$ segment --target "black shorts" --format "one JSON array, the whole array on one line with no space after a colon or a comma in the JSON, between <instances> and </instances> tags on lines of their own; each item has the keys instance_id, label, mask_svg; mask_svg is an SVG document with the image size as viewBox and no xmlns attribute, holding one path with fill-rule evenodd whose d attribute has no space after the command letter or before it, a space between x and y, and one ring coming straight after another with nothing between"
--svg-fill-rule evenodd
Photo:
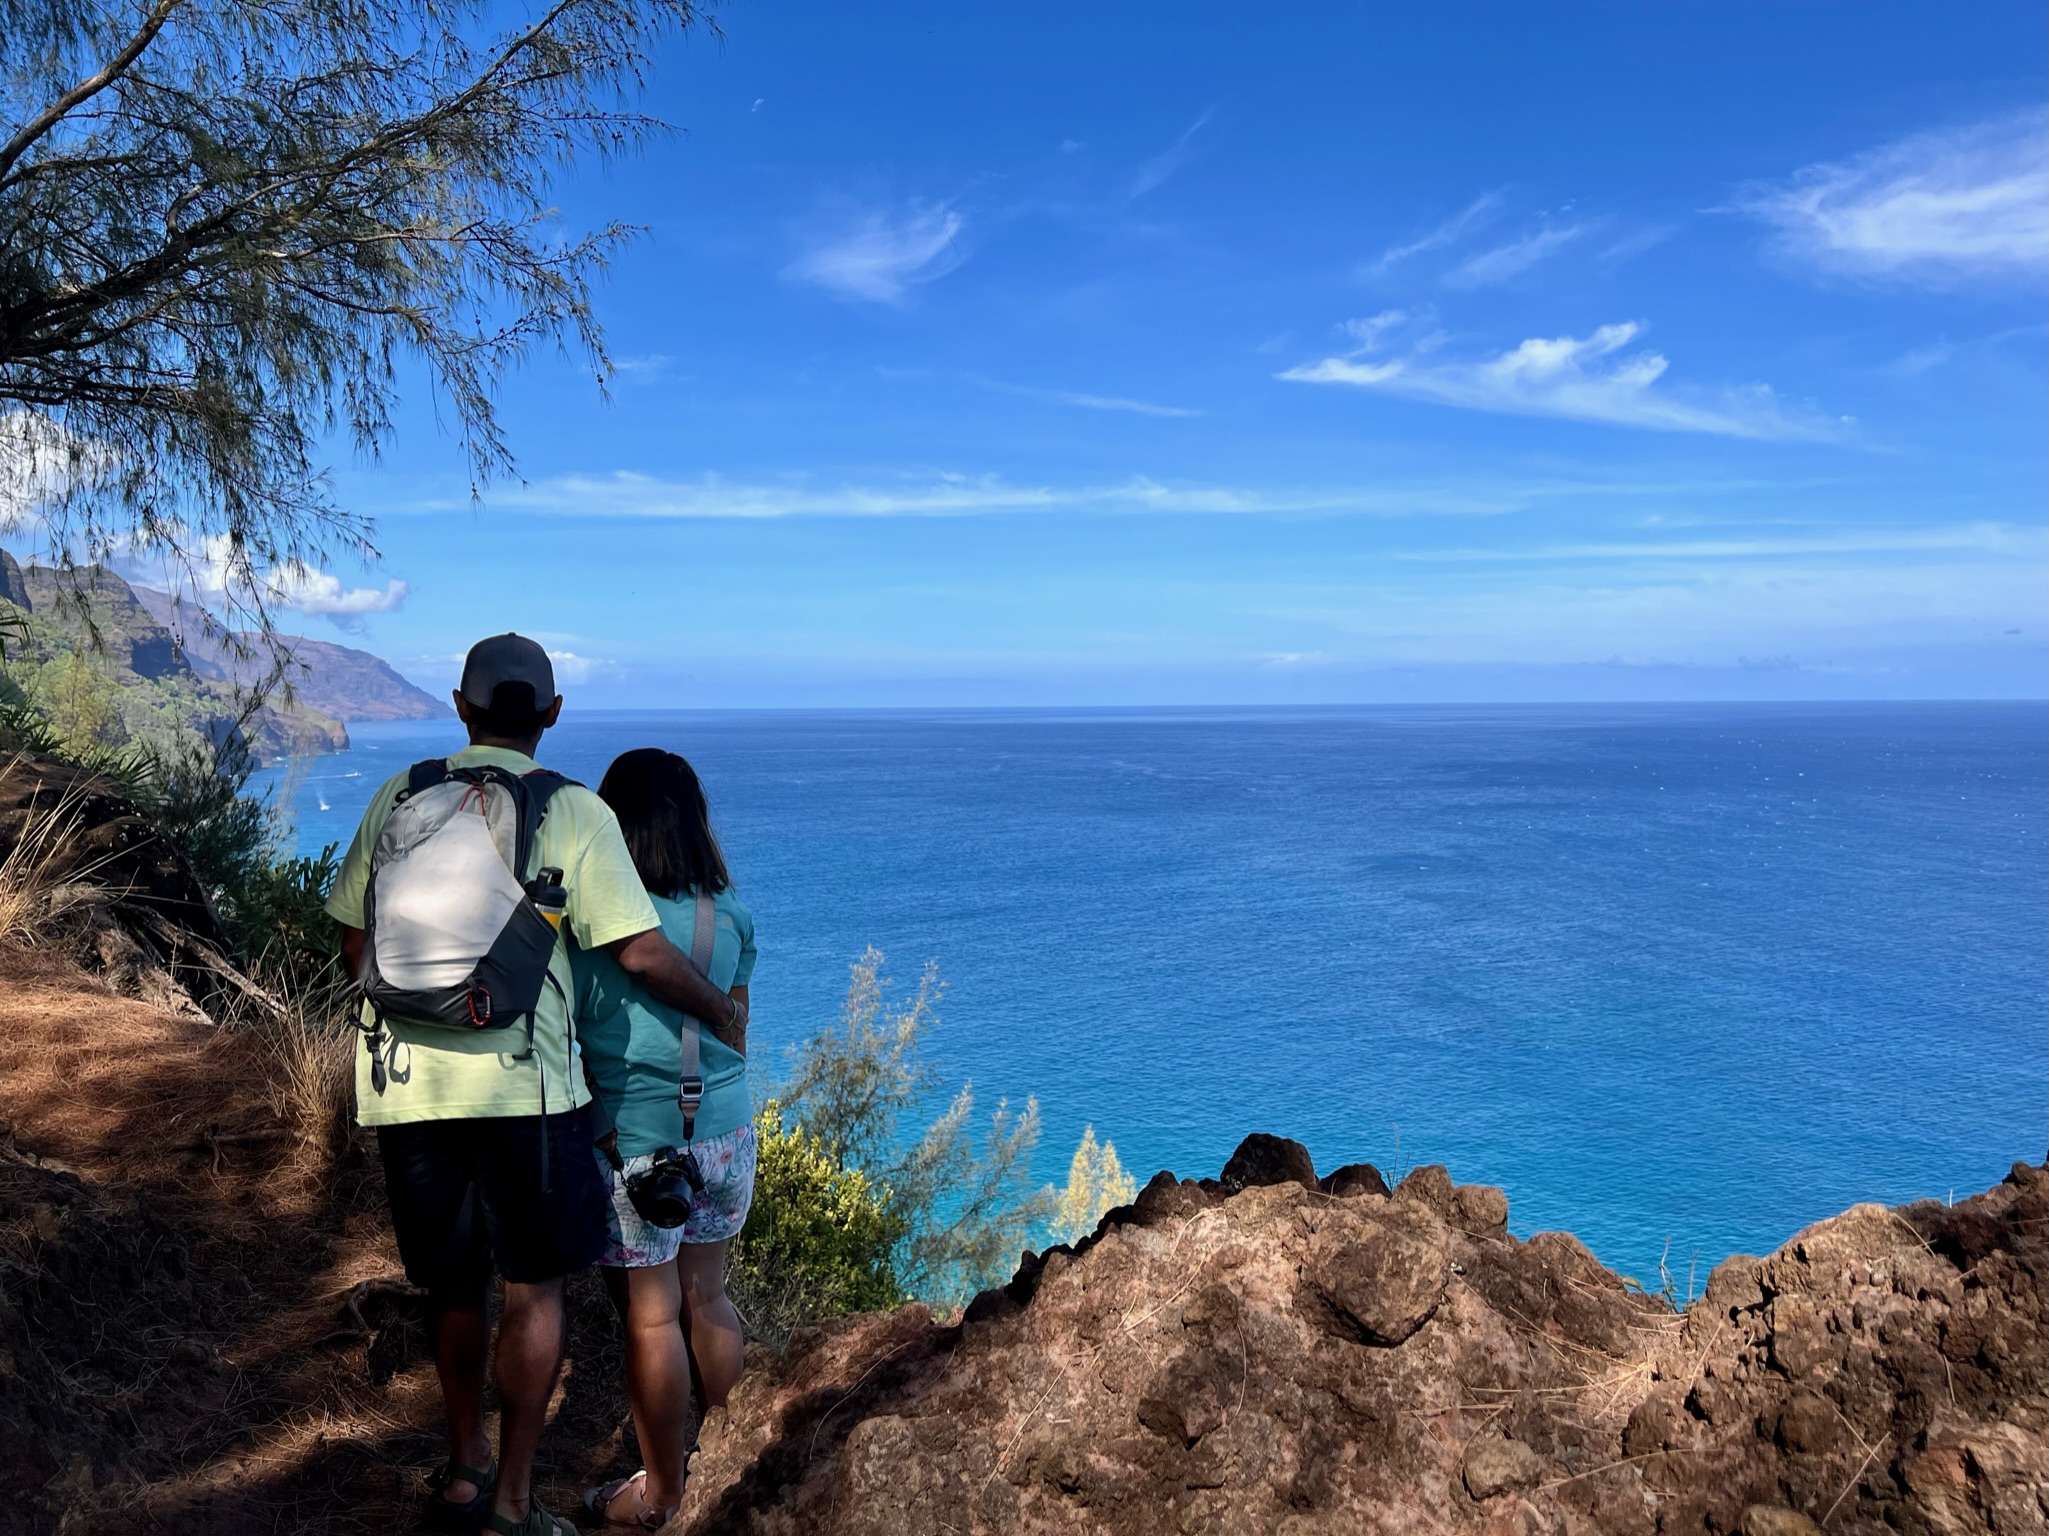
<instances>
[{"instance_id":1,"label":"black shorts","mask_svg":"<svg viewBox=\"0 0 2049 1536\"><path fill-rule=\"evenodd\" d=\"M608 1245L608 1191L594 1154L589 1107L551 1115L435 1120L377 1127L394 1229L408 1280L431 1291L460 1294L483 1288L493 1269L512 1282L539 1282L562 1277L592 1265ZM540 1140L544 1123L548 1139L547 1179L544 1189Z\"/></svg>"}]
</instances>

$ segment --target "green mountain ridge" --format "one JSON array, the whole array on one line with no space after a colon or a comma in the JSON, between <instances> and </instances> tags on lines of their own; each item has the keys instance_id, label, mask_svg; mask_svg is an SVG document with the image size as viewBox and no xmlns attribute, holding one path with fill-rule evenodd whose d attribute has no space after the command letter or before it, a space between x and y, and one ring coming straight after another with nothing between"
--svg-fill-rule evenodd
<instances>
[{"instance_id":1,"label":"green mountain ridge","mask_svg":"<svg viewBox=\"0 0 2049 1536\"><path fill-rule=\"evenodd\" d=\"M36 705L62 735L83 745L114 746L137 740L169 742L188 732L218 740L239 727L259 761L268 762L348 750L346 720L429 719L451 711L371 654L299 636L241 637L211 628L202 612L99 566L62 570L20 563L0 549L0 619L7 621L0 698ZM289 687L271 689L251 711L252 687L281 674Z\"/></svg>"},{"instance_id":2,"label":"green mountain ridge","mask_svg":"<svg viewBox=\"0 0 2049 1536\"><path fill-rule=\"evenodd\" d=\"M381 658L356 648L299 635L279 634L267 637L247 632L226 633L210 623L206 612L183 599L157 589L136 585L130 587L135 599L168 631L201 677L245 688L256 686L281 672L297 702L342 722L438 719L452 716L452 706L411 683Z\"/></svg>"}]
</instances>

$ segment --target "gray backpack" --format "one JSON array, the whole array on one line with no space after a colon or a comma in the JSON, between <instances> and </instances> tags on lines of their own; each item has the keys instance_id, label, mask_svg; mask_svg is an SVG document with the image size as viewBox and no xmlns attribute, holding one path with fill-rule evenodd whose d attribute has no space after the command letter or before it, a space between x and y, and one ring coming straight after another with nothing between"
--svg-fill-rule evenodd
<instances>
[{"instance_id":1,"label":"gray backpack","mask_svg":"<svg viewBox=\"0 0 2049 1536\"><path fill-rule=\"evenodd\" d=\"M386 1018L461 1031L526 1028L525 1058L533 1053L534 1018L544 986L561 987L549 970L565 895L558 869L529 874L538 829L554 794L572 781L543 769L520 775L495 766L451 767L444 759L416 763L373 847L365 906L365 938L358 980L375 1018L367 1033L374 1090L383 1094L389 1080L382 1052Z\"/></svg>"}]
</instances>

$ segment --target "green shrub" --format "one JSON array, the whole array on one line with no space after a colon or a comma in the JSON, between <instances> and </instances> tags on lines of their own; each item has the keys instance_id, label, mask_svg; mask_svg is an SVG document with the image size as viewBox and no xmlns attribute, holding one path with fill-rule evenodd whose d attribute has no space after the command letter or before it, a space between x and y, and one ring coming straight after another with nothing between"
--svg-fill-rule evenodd
<instances>
[{"instance_id":1,"label":"green shrub","mask_svg":"<svg viewBox=\"0 0 2049 1536\"><path fill-rule=\"evenodd\" d=\"M261 971L271 984L301 990L327 985L337 977L340 931L322 908L339 866L332 844L317 855L283 858L287 827L273 805L246 792L257 763L239 726L210 739L190 731L111 744L105 736L69 729L37 700L15 687L0 694L0 747L58 758L105 777L147 814L158 834L184 859L223 923L238 962Z\"/></svg>"},{"instance_id":2,"label":"green shrub","mask_svg":"<svg viewBox=\"0 0 2049 1536\"><path fill-rule=\"evenodd\" d=\"M105 668L84 650L76 650L44 662L31 676L28 691L50 723L54 736L72 754L122 746L130 735L123 713L121 690Z\"/></svg>"},{"instance_id":3,"label":"green shrub","mask_svg":"<svg viewBox=\"0 0 2049 1536\"><path fill-rule=\"evenodd\" d=\"M913 1140L901 1134L901 1121L944 1089L921 1052L945 990L930 964L908 1005L891 1005L880 952L871 947L851 968L849 989L839 1024L820 1031L798 1048L793 1073L777 1097L819 1150L837 1168L860 1172L881 1192L899 1233L890 1254L890 1274L905 1293L940 1308L963 1303L979 1290L1008 1278L1026 1243L1052 1213L1053 1193L1030 1182L1030 1158L1041 1131L1035 1099L1018 1112L1001 1100L977 1137L971 1084L954 1091L944 1112Z\"/></svg>"},{"instance_id":4,"label":"green shrub","mask_svg":"<svg viewBox=\"0 0 2049 1536\"><path fill-rule=\"evenodd\" d=\"M896 1279L892 1256L905 1235L901 1219L891 1208L888 1189L873 1184L861 1170L840 1164L800 1125L786 1125L781 1105L770 1100L756 1119L758 1157L753 1202L745 1228L729 1250L727 1287L754 1332L780 1345L794 1328L845 1313L894 1307L907 1299Z\"/></svg>"},{"instance_id":5,"label":"green shrub","mask_svg":"<svg viewBox=\"0 0 2049 1536\"><path fill-rule=\"evenodd\" d=\"M281 859L287 826L270 802L245 793L256 762L240 732L230 732L218 743L191 736L171 747L146 747L145 768L134 790L162 837L180 851L212 901L240 961L271 967L302 958L313 963L338 951L338 935L317 907L333 874L332 849L315 859Z\"/></svg>"},{"instance_id":6,"label":"green shrub","mask_svg":"<svg viewBox=\"0 0 2049 1536\"><path fill-rule=\"evenodd\" d=\"M321 985L340 978L340 928L324 908L340 866L337 844L328 844L319 854L293 857L270 865L230 904L233 915L230 930L243 957L266 977L297 989Z\"/></svg>"}]
</instances>

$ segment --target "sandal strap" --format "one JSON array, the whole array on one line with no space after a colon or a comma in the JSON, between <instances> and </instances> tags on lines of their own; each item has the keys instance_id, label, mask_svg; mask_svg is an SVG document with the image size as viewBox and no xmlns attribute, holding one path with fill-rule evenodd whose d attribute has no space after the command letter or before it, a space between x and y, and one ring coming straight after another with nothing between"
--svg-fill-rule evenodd
<instances>
[{"instance_id":1,"label":"sandal strap","mask_svg":"<svg viewBox=\"0 0 2049 1536\"><path fill-rule=\"evenodd\" d=\"M628 1487L644 1480L646 1474L644 1469L627 1476L613 1479L586 1492L583 1501L588 1510L603 1516L613 1500Z\"/></svg>"},{"instance_id":2,"label":"sandal strap","mask_svg":"<svg viewBox=\"0 0 2049 1536\"><path fill-rule=\"evenodd\" d=\"M504 1536L580 1536L575 1527L544 1510L537 1503L530 1506L528 1514L516 1523L494 1512L486 1520L486 1529Z\"/></svg>"},{"instance_id":3,"label":"sandal strap","mask_svg":"<svg viewBox=\"0 0 2049 1536\"><path fill-rule=\"evenodd\" d=\"M497 1460L493 1458L487 1467L482 1469L467 1466L455 1461L451 1458L431 1476L430 1482L437 1492L457 1481L465 1481L482 1490L492 1487L495 1483L498 1470Z\"/></svg>"}]
</instances>

